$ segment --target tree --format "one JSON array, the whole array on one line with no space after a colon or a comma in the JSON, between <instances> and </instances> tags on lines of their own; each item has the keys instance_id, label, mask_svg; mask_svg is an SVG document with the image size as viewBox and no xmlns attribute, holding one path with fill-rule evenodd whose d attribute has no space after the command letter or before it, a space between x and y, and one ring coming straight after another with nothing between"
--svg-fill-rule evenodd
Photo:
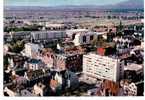
<instances>
[{"instance_id":1,"label":"tree","mask_svg":"<svg viewBox=\"0 0 145 100\"><path fill-rule=\"evenodd\" d=\"M98 36L98 38L96 44L98 47L103 46L106 44L106 43L102 36Z\"/></svg>"},{"instance_id":2,"label":"tree","mask_svg":"<svg viewBox=\"0 0 145 100\"><path fill-rule=\"evenodd\" d=\"M106 48L105 53L105 55L115 54L116 52L116 48L114 47L108 47L110 48Z\"/></svg>"},{"instance_id":3,"label":"tree","mask_svg":"<svg viewBox=\"0 0 145 100\"><path fill-rule=\"evenodd\" d=\"M4 70L6 70L9 64L8 60L8 56L6 54L4 57L4 63L3 61L4 65Z\"/></svg>"},{"instance_id":4,"label":"tree","mask_svg":"<svg viewBox=\"0 0 145 100\"><path fill-rule=\"evenodd\" d=\"M122 22L121 20L118 26L117 25L117 30L118 32L122 32L123 28Z\"/></svg>"},{"instance_id":5,"label":"tree","mask_svg":"<svg viewBox=\"0 0 145 100\"><path fill-rule=\"evenodd\" d=\"M20 53L24 48L24 42L22 41L17 41L17 42L10 45L10 50L11 52Z\"/></svg>"},{"instance_id":6,"label":"tree","mask_svg":"<svg viewBox=\"0 0 145 100\"><path fill-rule=\"evenodd\" d=\"M94 38L91 42L92 47L96 46L97 40L97 38Z\"/></svg>"},{"instance_id":7,"label":"tree","mask_svg":"<svg viewBox=\"0 0 145 100\"><path fill-rule=\"evenodd\" d=\"M116 35L117 36L121 37L123 34L122 32L117 32Z\"/></svg>"}]
</instances>

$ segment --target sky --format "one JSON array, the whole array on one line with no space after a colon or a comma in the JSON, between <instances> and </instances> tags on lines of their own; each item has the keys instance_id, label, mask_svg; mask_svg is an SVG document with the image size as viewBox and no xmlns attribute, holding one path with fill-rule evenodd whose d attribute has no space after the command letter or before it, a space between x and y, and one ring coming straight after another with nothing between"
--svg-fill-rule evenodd
<instances>
[{"instance_id":1,"label":"sky","mask_svg":"<svg viewBox=\"0 0 145 100\"><path fill-rule=\"evenodd\" d=\"M56 6L71 5L101 5L114 4L124 1L128 1L126 0L4 0L4 5L7 6Z\"/></svg>"}]
</instances>

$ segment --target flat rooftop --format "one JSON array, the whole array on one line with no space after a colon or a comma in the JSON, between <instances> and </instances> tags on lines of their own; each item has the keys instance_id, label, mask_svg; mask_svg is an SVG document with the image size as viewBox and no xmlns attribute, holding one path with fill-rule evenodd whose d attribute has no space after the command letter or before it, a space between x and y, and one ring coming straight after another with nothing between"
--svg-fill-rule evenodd
<instances>
[{"instance_id":1,"label":"flat rooftop","mask_svg":"<svg viewBox=\"0 0 145 100\"><path fill-rule=\"evenodd\" d=\"M31 31L31 33L53 33L62 32L66 32L64 31L55 31L57 30L51 31L44 30L40 31Z\"/></svg>"},{"instance_id":2,"label":"flat rooftop","mask_svg":"<svg viewBox=\"0 0 145 100\"><path fill-rule=\"evenodd\" d=\"M93 56L97 55L97 56L109 58L116 60L120 60L118 56L114 55L101 55L96 52L90 52L85 55L83 56L91 56L89 57Z\"/></svg>"},{"instance_id":3,"label":"flat rooftop","mask_svg":"<svg viewBox=\"0 0 145 100\"><path fill-rule=\"evenodd\" d=\"M131 63L126 66L124 66L124 70L128 70L135 71L133 70L138 71L143 69L143 65L135 64L136 63Z\"/></svg>"},{"instance_id":4,"label":"flat rooftop","mask_svg":"<svg viewBox=\"0 0 145 100\"><path fill-rule=\"evenodd\" d=\"M69 29L71 30L66 30L66 32L79 32L86 31L86 32L90 30L87 29Z\"/></svg>"}]
</instances>

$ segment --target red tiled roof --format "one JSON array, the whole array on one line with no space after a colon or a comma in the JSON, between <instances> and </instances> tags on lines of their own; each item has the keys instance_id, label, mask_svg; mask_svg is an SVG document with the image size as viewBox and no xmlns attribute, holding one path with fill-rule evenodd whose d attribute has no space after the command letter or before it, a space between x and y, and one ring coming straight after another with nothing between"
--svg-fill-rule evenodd
<instances>
[{"instance_id":1,"label":"red tiled roof","mask_svg":"<svg viewBox=\"0 0 145 100\"><path fill-rule=\"evenodd\" d=\"M103 83L103 87L105 90L108 89L114 94L115 94L116 96L119 91L119 84L118 84L114 82L109 80L105 80Z\"/></svg>"}]
</instances>

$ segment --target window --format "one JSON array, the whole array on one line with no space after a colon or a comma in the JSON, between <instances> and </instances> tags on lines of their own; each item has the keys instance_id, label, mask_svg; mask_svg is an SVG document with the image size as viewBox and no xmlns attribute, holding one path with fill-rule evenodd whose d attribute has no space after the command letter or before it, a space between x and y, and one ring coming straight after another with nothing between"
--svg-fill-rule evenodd
<instances>
[{"instance_id":1,"label":"window","mask_svg":"<svg viewBox=\"0 0 145 100\"><path fill-rule=\"evenodd\" d=\"M93 40L94 36L92 34L90 37L90 40Z\"/></svg>"},{"instance_id":2,"label":"window","mask_svg":"<svg viewBox=\"0 0 145 100\"><path fill-rule=\"evenodd\" d=\"M50 57L48 53L47 56L48 57Z\"/></svg>"},{"instance_id":3,"label":"window","mask_svg":"<svg viewBox=\"0 0 145 100\"><path fill-rule=\"evenodd\" d=\"M107 70L111 70L109 68L105 68Z\"/></svg>"},{"instance_id":4,"label":"window","mask_svg":"<svg viewBox=\"0 0 145 100\"><path fill-rule=\"evenodd\" d=\"M40 35L39 37L39 34L36 34L36 39L39 39Z\"/></svg>"},{"instance_id":5,"label":"window","mask_svg":"<svg viewBox=\"0 0 145 100\"><path fill-rule=\"evenodd\" d=\"M85 44L86 40L86 36L83 36L83 41Z\"/></svg>"},{"instance_id":6,"label":"window","mask_svg":"<svg viewBox=\"0 0 145 100\"><path fill-rule=\"evenodd\" d=\"M54 58L52 54L51 57L52 58Z\"/></svg>"},{"instance_id":7,"label":"window","mask_svg":"<svg viewBox=\"0 0 145 100\"><path fill-rule=\"evenodd\" d=\"M75 38L75 35L77 34L73 34L72 36L72 40L76 39Z\"/></svg>"}]
</instances>

